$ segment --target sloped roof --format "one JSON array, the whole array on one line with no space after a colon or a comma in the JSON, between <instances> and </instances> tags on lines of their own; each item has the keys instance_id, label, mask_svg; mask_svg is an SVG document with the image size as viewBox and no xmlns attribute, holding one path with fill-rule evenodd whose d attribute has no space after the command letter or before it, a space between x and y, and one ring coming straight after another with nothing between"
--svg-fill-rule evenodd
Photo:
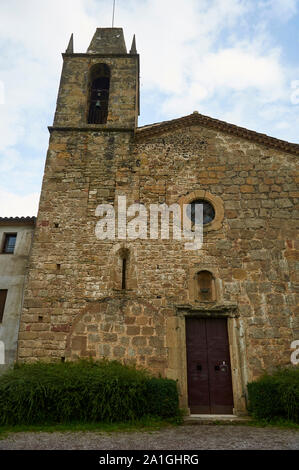
<instances>
[{"instance_id":1,"label":"sloped roof","mask_svg":"<svg viewBox=\"0 0 299 470\"><path fill-rule=\"evenodd\" d=\"M204 115L197 112L192 113L192 114L179 118L171 120L144 126L137 128L135 136L137 141L143 141L145 138L158 135L169 131L173 131L177 129L182 129L188 126L199 125L217 130L265 145L280 150L298 155L299 155L299 144L292 143L282 140L260 133Z\"/></svg>"},{"instance_id":2,"label":"sloped roof","mask_svg":"<svg viewBox=\"0 0 299 470\"><path fill-rule=\"evenodd\" d=\"M26 225L35 225L36 219L36 217L31 217L27 216L29 217L0 217L0 225L3 226Z\"/></svg>"}]
</instances>

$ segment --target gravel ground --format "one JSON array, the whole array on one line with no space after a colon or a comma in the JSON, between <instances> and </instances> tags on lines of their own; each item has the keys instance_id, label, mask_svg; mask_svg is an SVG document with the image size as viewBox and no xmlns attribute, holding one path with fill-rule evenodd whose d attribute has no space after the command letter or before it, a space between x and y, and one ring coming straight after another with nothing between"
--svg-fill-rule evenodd
<instances>
[{"instance_id":1,"label":"gravel ground","mask_svg":"<svg viewBox=\"0 0 299 470\"><path fill-rule=\"evenodd\" d=\"M4 439L0 440L0 450L72 450L76 449L83 450L190 450L255 450L259 449L264 450L299 450L299 432L291 429L267 428L259 428L231 425L186 425L180 427L163 429L158 431L146 432L119 432L114 433L98 432L29 432L11 433Z\"/></svg>"}]
</instances>

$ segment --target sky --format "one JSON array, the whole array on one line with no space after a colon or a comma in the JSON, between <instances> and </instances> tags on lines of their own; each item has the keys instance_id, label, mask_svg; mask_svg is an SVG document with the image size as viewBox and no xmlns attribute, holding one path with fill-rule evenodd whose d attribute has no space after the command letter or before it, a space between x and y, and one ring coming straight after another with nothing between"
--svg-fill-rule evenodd
<instances>
[{"instance_id":1,"label":"sky","mask_svg":"<svg viewBox=\"0 0 299 470\"><path fill-rule=\"evenodd\" d=\"M194 111L298 144L299 109L299 0L116 0L114 27L123 27L128 51L131 45L133 34L136 34L137 50L140 55L141 103L140 125L181 117ZM49 137L48 126L52 125L62 65L62 53L66 49L71 33L74 33L74 52L85 52L97 27L111 27L113 0L1 0L0 31L0 216L36 216Z\"/></svg>"}]
</instances>

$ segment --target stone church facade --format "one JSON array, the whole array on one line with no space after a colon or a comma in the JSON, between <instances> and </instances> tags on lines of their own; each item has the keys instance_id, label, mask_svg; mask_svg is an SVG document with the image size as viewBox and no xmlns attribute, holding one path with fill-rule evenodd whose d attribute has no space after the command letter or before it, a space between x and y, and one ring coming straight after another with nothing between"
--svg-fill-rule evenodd
<instances>
[{"instance_id":1,"label":"stone church facade","mask_svg":"<svg viewBox=\"0 0 299 470\"><path fill-rule=\"evenodd\" d=\"M78 357L108 358L134 364L178 381L181 405L192 413L229 413L241 414L246 412L246 384L274 366L290 364L291 343L299 337L298 302L296 295L296 280L298 197L296 174L299 146L195 113L178 119L141 127L137 126L139 107L139 61L134 38L131 50L127 52L121 28L98 28L86 53L73 53L72 38L63 59L63 66L54 122L50 129L50 139L21 317L17 356L20 361L51 360L72 360ZM116 209L119 196L126 196L127 205L138 203L148 208L152 204L204 204L203 246L197 250L186 250L184 241L170 238L100 239L94 235L99 218L95 209L101 204L109 204Z\"/></svg>"}]
</instances>

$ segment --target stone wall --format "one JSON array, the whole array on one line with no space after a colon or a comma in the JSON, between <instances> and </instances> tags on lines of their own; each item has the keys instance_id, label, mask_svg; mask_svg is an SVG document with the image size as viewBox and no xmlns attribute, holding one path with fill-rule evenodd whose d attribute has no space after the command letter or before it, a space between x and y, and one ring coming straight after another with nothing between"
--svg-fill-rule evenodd
<instances>
[{"instance_id":1,"label":"stone wall","mask_svg":"<svg viewBox=\"0 0 299 470\"><path fill-rule=\"evenodd\" d=\"M54 122L54 126L71 126L82 127L87 126L89 87L89 74L92 66L101 63L105 63L110 69L111 76L110 81L109 103L107 123L105 127L130 128L134 129L137 122L138 100L138 88L136 85L138 78L139 68L139 56L126 54L121 57L108 57L102 54L65 54Z\"/></svg>"},{"instance_id":2,"label":"stone wall","mask_svg":"<svg viewBox=\"0 0 299 470\"><path fill-rule=\"evenodd\" d=\"M298 301L296 294L296 260L298 256L296 236L298 225L298 198L296 172L297 156L285 153L210 129L196 126L151 138L150 142L138 143L136 155L140 160L140 201L146 204L150 202L165 202L169 205L180 200L182 196L194 191L206 191L222 199L224 207L224 217L221 229L205 231L203 248L198 252L186 251L172 243L168 247L166 243L156 251L149 242L142 257L148 260L146 266L149 273L158 265L147 289L151 297L158 293L174 304L188 302L188 273L195 268L216 270L220 286L220 301L237 303L245 338L248 374L249 379L256 377L265 369L269 370L275 366L290 364L290 342L299 336ZM138 280L139 288L145 290L148 281L145 276Z\"/></svg>"},{"instance_id":3,"label":"stone wall","mask_svg":"<svg viewBox=\"0 0 299 470\"><path fill-rule=\"evenodd\" d=\"M124 359L129 363L137 364L165 376L165 366L167 362L167 352L164 345L165 331L165 319L160 311L142 298L128 295L119 295L97 301L89 302L82 312L78 314L69 331L66 344L66 357L72 360L78 357L109 358L120 360Z\"/></svg>"},{"instance_id":4,"label":"stone wall","mask_svg":"<svg viewBox=\"0 0 299 470\"><path fill-rule=\"evenodd\" d=\"M256 377L265 369L290 363L290 342L299 337L295 288L296 236L296 205L295 156L202 127L195 126L147 140L134 145L133 136L128 133L100 133L53 132L47 161L20 335L19 358L29 360L65 357L66 347L71 358L77 354L103 356L119 358L121 348L123 359L130 359L129 348L140 343L140 347L149 347L148 328L157 328L149 323L142 325L137 322L128 326L125 321L126 313L120 313L117 302L122 293L113 282L116 247L126 246L134 255L136 284L129 292L136 309L137 298L142 298L165 318L175 315L177 305L195 303L190 297L190 272L207 268L217 273L219 292L217 302L237 304L246 347L248 378ZM205 232L203 248L199 251L186 251L182 240L133 240L123 241L97 240L94 231L98 218L94 215L97 205L104 202L115 203L118 195L127 195L128 202L172 204L188 193L197 190L206 190L222 199L224 206L224 217L221 229ZM123 332L112 332L110 349L97 331L91 346L72 349L68 335L80 317L81 336L88 338L97 321L91 319L82 327L82 311L88 319L88 309L100 309L98 302L108 298L115 307L116 324ZM160 349L163 366L159 370L167 370L167 354ZM159 333L159 348L167 348L166 337ZM134 356L138 363L145 365L139 353ZM127 334L127 348L122 344ZM157 350L149 356L159 355Z\"/></svg>"},{"instance_id":5,"label":"stone wall","mask_svg":"<svg viewBox=\"0 0 299 470\"><path fill-rule=\"evenodd\" d=\"M130 362L178 380L183 405L187 404L186 375L185 315L224 316L228 321L235 407L243 410L247 381L276 366L290 364L291 341L299 338L298 303L295 272L298 249L296 234L298 218L298 197L296 167L298 147L202 116L198 118L193 116L137 129L139 82L139 61L137 53L125 54L122 39L115 44L116 30L108 28L105 32L97 30L87 54L73 54L70 47L65 55L54 123L51 133L20 329L18 358L23 361L73 359L77 357L105 357ZM99 204L112 204L117 211L118 196L127 196L127 204L142 203L148 210L150 203L168 204L190 202L196 197L210 200L216 211L215 221L206 227L202 249L194 251L185 249L185 240L165 239L99 240L95 233L97 222L96 209ZM107 63L111 71L108 117L107 124L87 125L89 74L91 67L98 63ZM214 301L203 305L196 297L195 278L199 270L209 270L214 276ZM126 290L122 285L121 275L122 257L125 252L127 257ZM109 46L109 54L102 49Z\"/></svg>"}]
</instances>

